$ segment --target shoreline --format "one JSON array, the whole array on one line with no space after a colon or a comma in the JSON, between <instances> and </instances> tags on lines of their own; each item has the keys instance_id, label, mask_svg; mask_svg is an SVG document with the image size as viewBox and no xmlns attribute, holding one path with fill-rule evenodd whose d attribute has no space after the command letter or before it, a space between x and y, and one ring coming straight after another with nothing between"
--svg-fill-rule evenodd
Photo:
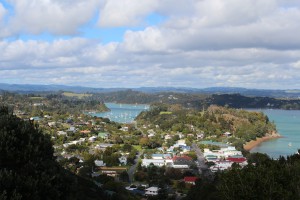
<instances>
[{"instance_id":1,"label":"shoreline","mask_svg":"<svg viewBox=\"0 0 300 200\"><path fill-rule=\"evenodd\" d=\"M256 140L252 140L243 145L244 150L249 151L256 147L257 146L266 141L274 139L282 138L282 136L278 133L274 132L276 133L269 134L261 138L256 138Z\"/></svg>"}]
</instances>

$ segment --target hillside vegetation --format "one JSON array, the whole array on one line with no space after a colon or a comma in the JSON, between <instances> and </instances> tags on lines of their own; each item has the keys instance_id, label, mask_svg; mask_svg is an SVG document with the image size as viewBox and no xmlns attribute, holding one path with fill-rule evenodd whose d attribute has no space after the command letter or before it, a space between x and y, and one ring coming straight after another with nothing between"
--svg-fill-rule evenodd
<instances>
[{"instance_id":1,"label":"hillside vegetation","mask_svg":"<svg viewBox=\"0 0 300 200\"><path fill-rule=\"evenodd\" d=\"M270 159L267 155L258 153L251 154L247 157L249 163L246 167L242 168L236 165L230 170L217 173L213 179L205 179L199 180L189 193L185 200L242 200L264 200L268 199L273 200L293 200L300 199L300 157L299 152L297 154L286 157L288 158L281 157L277 160Z\"/></svg>"},{"instance_id":2,"label":"hillside vegetation","mask_svg":"<svg viewBox=\"0 0 300 200\"><path fill-rule=\"evenodd\" d=\"M55 160L53 155L54 151L50 139L49 135L44 135L42 131L37 128L32 121L24 121L17 117L6 107L1 106L0 109L0 199L51 199L55 200L76 199L105 199L102 190L93 183L75 175L62 168Z\"/></svg>"},{"instance_id":3,"label":"hillside vegetation","mask_svg":"<svg viewBox=\"0 0 300 200\"><path fill-rule=\"evenodd\" d=\"M204 133L206 139L210 139L218 141L226 140L231 143L240 148L242 148L242 144L248 141L257 139L255 137L262 137L277 130L274 123L270 122L267 116L259 112L252 112L216 106L210 106L206 111L199 111L191 109L186 109L179 105L153 104L150 108L150 110L142 112L137 118L138 124L145 124L150 127L156 127L156 132L163 132L174 133L181 132L184 134ZM231 132L231 137L224 137L225 132Z\"/></svg>"}]
</instances>

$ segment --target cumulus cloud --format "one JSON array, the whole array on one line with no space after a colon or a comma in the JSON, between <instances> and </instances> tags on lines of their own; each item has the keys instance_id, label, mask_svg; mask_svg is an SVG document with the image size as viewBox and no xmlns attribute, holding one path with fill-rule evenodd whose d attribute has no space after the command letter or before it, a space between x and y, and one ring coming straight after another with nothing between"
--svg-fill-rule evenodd
<instances>
[{"instance_id":1,"label":"cumulus cloud","mask_svg":"<svg viewBox=\"0 0 300 200\"><path fill-rule=\"evenodd\" d=\"M173 0L126 0L122 1L112 0L95 1L69 0L20 0L9 0L14 7L14 15L9 18L8 25L4 27L13 34L29 33L38 34L45 32L60 35L69 35L70 39L54 39L54 41L32 40L0 40L0 76L2 81L7 82L38 83L54 84L82 85L98 87L176 86L195 87L226 86L234 86L268 88L293 88L300 87L299 63L300 59L300 39L297 34L300 30L300 3L296 0L193 0L178 1L175 4ZM95 21L100 31L105 27L121 27L136 26L140 27L138 31L127 29L121 41L103 44L96 40L74 36L82 25L88 23L99 11L99 19ZM164 21L158 24L147 25L144 18L153 13L164 16ZM0 5L0 20L6 15Z\"/></svg>"},{"instance_id":2,"label":"cumulus cloud","mask_svg":"<svg viewBox=\"0 0 300 200\"><path fill-rule=\"evenodd\" d=\"M241 6L241 0L230 0L226 1L218 0L204 0L196 3L196 11L192 16L188 15L184 16L174 16L169 19L161 26L149 27L141 31L129 31L125 34L124 41L126 47L130 50L155 50L164 48L171 49L198 50L196 49L211 50L237 48L256 48L285 49L296 49L300 47L300 39L296 33L300 31L299 21L300 15L300 11L298 7L280 7L278 2L271 0L262 1L256 0L245 0Z\"/></svg>"},{"instance_id":3,"label":"cumulus cloud","mask_svg":"<svg viewBox=\"0 0 300 200\"><path fill-rule=\"evenodd\" d=\"M2 4L1 3L0 1L0 23L1 23L3 19L5 14L6 14L6 10Z\"/></svg>"},{"instance_id":4,"label":"cumulus cloud","mask_svg":"<svg viewBox=\"0 0 300 200\"><path fill-rule=\"evenodd\" d=\"M101 26L110 27L129 26L133 26L137 25L142 22L143 18L148 14L152 12L157 6L158 2L155 0L142 0L144 1L136 0L121 0L123 1L115 0L108 0L104 6L100 13L99 20L98 24Z\"/></svg>"},{"instance_id":5,"label":"cumulus cloud","mask_svg":"<svg viewBox=\"0 0 300 200\"><path fill-rule=\"evenodd\" d=\"M78 32L78 28L88 22L93 16L99 8L101 2L97 0L90 0L88 1L82 0L21 0L23 1L16 0L7 0L13 6L14 10L14 14L10 20L10 29L12 33L16 33L23 32L33 34L39 34L44 32L48 32L59 35L70 35L74 34Z\"/></svg>"}]
</instances>

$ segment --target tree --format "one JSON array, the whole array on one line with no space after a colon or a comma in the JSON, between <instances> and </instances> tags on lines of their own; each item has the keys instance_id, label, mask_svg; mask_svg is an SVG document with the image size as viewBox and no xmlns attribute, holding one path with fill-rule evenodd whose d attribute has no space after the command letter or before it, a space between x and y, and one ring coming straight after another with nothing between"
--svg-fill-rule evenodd
<instances>
[{"instance_id":1,"label":"tree","mask_svg":"<svg viewBox=\"0 0 300 200\"><path fill-rule=\"evenodd\" d=\"M52 144L49 136L44 134L32 121L25 121L13 115L11 110L6 107L0 106L0 199L45 199L50 200L55 199L75 199L104 199L102 189L99 189L92 181L76 176L63 168L54 160Z\"/></svg>"},{"instance_id":2,"label":"tree","mask_svg":"<svg viewBox=\"0 0 300 200\"><path fill-rule=\"evenodd\" d=\"M125 171L123 171L120 175L120 180L124 182L129 182L129 176L127 172Z\"/></svg>"},{"instance_id":3,"label":"tree","mask_svg":"<svg viewBox=\"0 0 300 200\"><path fill-rule=\"evenodd\" d=\"M149 139L146 137L144 137L140 139L139 144L140 145L143 147L147 146L149 143Z\"/></svg>"},{"instance_id":4,"label":"tree","mask_svg":"<svg viewBox=\"0 0 300 200\"><path fill-rule=\"evenodd\" d=\"M49 137L43 134L32 121L24 121L13 115L11 111L4 107L0 107L0 196L5 199L39 199L43 197L47 197L47 199L72 199L71 190L73 186L71 182L76 183L76 180L72 180L72 177L66 174L55 161L52 145Z\"/></svg>"},{"instance_id":5,"label":"tree","mask_svg":"<svg viewBox=\"0 0 300 200\"><path fill-rule=\"evenodd\" d=\"M248 155L249 160L249 164L242 168L238 165L232 165L232 168L223 172L216 173L213 180L207 180L204 178L197 181L195 186L190 189L187 199L204 199L211 200L211 199L237 200L241 199L248 200L256 199L260 200L269 199L279 200L300 199L300 155L296 154L288 157L287 158L281 157L277 160L273 160L264 154L255 153L255 154Z\"/></svg>"}]
</instances>

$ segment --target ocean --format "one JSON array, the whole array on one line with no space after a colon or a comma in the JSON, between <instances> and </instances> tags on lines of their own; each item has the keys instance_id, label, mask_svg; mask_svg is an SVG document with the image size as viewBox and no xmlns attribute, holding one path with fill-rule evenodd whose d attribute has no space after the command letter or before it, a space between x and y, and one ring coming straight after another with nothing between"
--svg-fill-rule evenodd
<instances>
[{"instance_id":1,"label":"ocean","mask_svg":"<svg viewBox=\"0 0 300 200\"><path fill-rule=\"evenodd\" d=\"M105 103L105 104L110 110L109 112L95 113L88 113L93 116L109 118L112 122L113 121L121 123L129 123L133 121L141 112L149 109L149 105L141 104L125 104L109 103Z\"/></svg>"},{"instance_id":2,"label":"ocean","mask_svg":"<svg viewBox=\"0 0 300 200\"><path fill-rule=\"evenodd\" d=\"M284 138L273 139L262 143L256 147L249 152L255 152L266 153L271 157L275 159L279 157L280 155L285 156L290 155L296 153L298 149L300 149L300 110L278 110L264 109L262 110L257 110L265 113L269 117L270 121L274 121L276 125L278 133Z\"/></svg>"}]
</instances>

